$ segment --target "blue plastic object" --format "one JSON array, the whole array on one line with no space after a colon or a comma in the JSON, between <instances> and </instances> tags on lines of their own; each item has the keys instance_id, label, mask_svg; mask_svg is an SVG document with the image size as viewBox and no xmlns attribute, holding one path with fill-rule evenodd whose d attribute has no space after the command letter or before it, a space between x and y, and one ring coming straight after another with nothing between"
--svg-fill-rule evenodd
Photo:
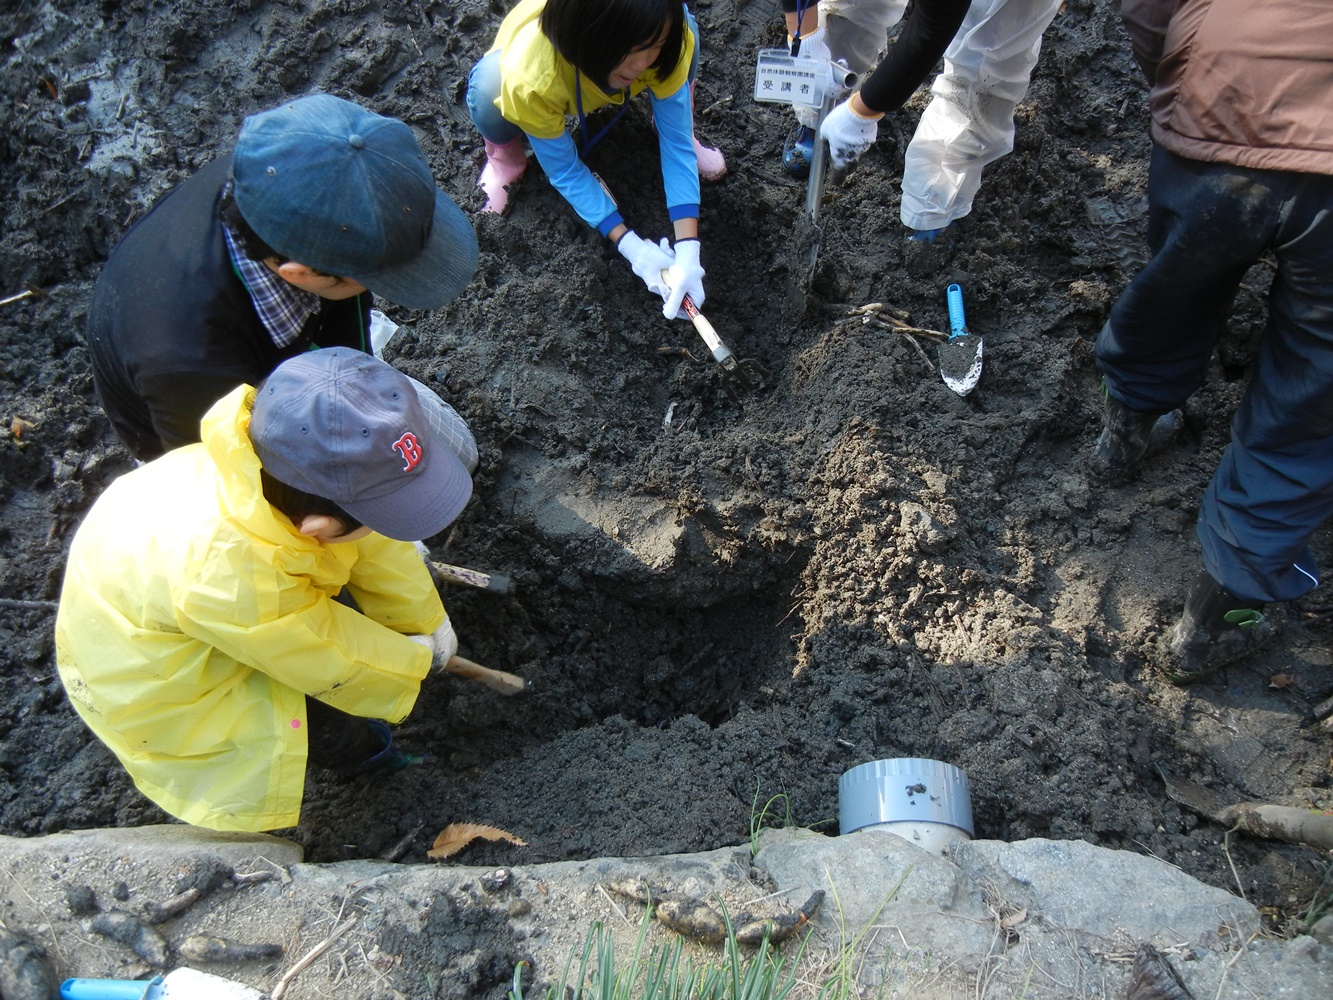
<instances>
[{"instance_id":1,"label":"blue plastic object","mask_svg":"<svg viewBox=\"0 0 1333 1000\"><path fill-rule=\"evenodd\" d=\"M955 283L949 285L946 290L947 305L950 323L950 340L968 335L965 316L961 286Z\"/></svg>"},{"instance_id":2,"label":"blue plastic object","mask_svg":"<svg viewBox=\"0 0 1333 1000\"><path fill-rule=\"evenodd\" d=\"M162 976L149 981L95 979L69 979L63 982L60 988L60 1000L147 1000L153 987L162 983Z\"/></svg>"}]
</instances>

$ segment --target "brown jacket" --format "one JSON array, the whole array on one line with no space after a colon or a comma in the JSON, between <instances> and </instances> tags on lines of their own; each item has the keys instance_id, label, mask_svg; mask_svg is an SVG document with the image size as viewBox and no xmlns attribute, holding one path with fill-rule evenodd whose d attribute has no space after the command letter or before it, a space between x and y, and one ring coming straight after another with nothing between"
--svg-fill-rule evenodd
<instances>
[{"instance_id":1,"label":"brown jacket","mask_svg":"<svg viewBox=\"0 0 1333 1000\"><path fill-rule=\"evenodd\" d=\"M1163 147L1185 158L1247 167L1333 175L1333 0L1122 0L1122 15L1133 42L1134 54L1151 78L1152 137Z\"/></svg>"}]
</instances>

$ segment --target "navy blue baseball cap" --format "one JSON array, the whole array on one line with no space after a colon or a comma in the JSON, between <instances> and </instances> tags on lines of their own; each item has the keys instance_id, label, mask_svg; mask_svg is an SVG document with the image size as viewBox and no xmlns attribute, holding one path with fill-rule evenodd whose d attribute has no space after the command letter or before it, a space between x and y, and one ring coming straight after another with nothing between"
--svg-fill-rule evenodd
<instances>
[{"instance_id":1,"label":"navy blue baseball cap","mask_svg":"<svg viewBox=\"0 0 1333 1000\"><path fill-rule=\"evenodd\" d=\"M322 272L355 280L377 295L408 308L436 308L455 298L470 281L479 261L475 232L461 209L437 187L413 131L405 123L369 111L352 102L326 94L315 94L246 118L233 157L234 198L242 216L261 239L281 255Z\"/></svg>"}]
</instances>

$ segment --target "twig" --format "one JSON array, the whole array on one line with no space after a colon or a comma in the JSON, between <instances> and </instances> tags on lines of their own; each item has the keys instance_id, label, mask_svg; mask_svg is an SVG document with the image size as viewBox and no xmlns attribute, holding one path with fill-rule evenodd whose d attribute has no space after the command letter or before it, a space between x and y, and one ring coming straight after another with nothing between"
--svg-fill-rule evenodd
<instances>
[{"instance_id":1,"label":"twig","mask_svg":"<svg viewBox=\"0 0 1333 1000\"><path fill-rule=\"evenodd\" d=\"M42 914L46 917L47 913L45 906L37 902L20 881L15 873L5 867L4 872L13 881L15 885ZM47 921L58 956L63 960L64 954L59 935L56 931L54 921L48 919ZM3 921L0 921L0 926L3 926Z\"/></svg>"},{"instance_id":2,"label":"twig","mask_svg":"<svg viewBox=\"0 0 1333 1000\"><path fill-rule=\"evenodd\" d=\"M277 879L277 874L269 870L262 870L243 873L234 873L231 880L238 885L247 885L260 883Z\"/></svg>"},{"instance_id":3,"label":"twig","mask_svg":"<svg viewBox=\"0 0 1333 1000\"><path fill-rule=\"evenodd\" d=\"M1214 1000L1220 1000L1225 983L1231 969L1245 952L1249 944L1260 934L1256 932L1245 941L1237 952L1224 968Z\"/></svg>"},{"instance_id":4,"label":"twig","mask_svg":"<svg viewBox=\"0 0 1333 1000\"><path fill-rule=\"evenodd\" d=\"M286 973L282 977L272 992L270 1000L281 1000L292 980L327 951L337 940L351 929L360 920L360 914L355 914L334 929L329 936L314 947L304 956Z\"/></svg>"},{"instance_id":5,"label":"twig","mask_svg":"<svg viewBox=\"0 0 1333 1000\"><path fill-rule=\"evenodd\" d=\"M632 928L633 924L629 920L625 913L617 903L612 899L600 882L597 886L598 890L624 922L628 926Z\"/></svg>"},{"instance_id":6,"label":"twig","mask_svg":"<svg viewBox=\"0 0 1333 1000\"><path fill-rule=\"evenodd\" d=\"M905 339L916 351L929 371L934 371L934 366L931 362L929 357L924 350L916 340L910 336Z\"/></svg>"},{"instance_id":7,"label":"twig","mask_svg":"<svg viewBox=\"0 0 1333 1000\"><path fill-rule=\"evenodd\" d=\"M925 338L933 341L942 342L949 340L948 334L932 329L913 326L901 322L885 321L877 317L869 316L862 321L880 328L902 334Z\"/></svg>"},{"instance_id":8,"label":"twig","mask_svg":"<svg viewBox=\"0 0 1333 1000\"><path fill-rule=\"evenodd\" d=\"M700 115L705 116L722 105L732 102L732 95L727 95L704 108Z\"/></svg>"},{"instance_id":9,"label":"twig","mask_svg":"<svg viewBox=\"0 0 1333 1000\"><path fill-rule=\"evenodd\" d=\"M381 860L389 862L396 862L407 850L415 838L424 827L424 820L416 824L404 837L381 855Z\"/></svg>"},{"instance_id":10,"label":"twig","mask_svg":"<svg viewBox=\"0 0 1333 1000\"><path fill-rule=\"evenodd\" d=\"M1237 870L1229 850L1229 838L1232 833L1241 828L1242 824L1238 823L1230 829L1224 834L1223 851L1236 882L1241 898L1248 902L1244 888Z\"/></svg>"}]
</instances>

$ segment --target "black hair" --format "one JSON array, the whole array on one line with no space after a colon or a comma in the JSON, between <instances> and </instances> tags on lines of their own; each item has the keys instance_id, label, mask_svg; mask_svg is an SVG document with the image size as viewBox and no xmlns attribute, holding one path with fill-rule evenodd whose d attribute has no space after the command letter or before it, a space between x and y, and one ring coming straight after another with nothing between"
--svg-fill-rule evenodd
<instances>
[{"instance_id":1,"label":"black hair","mask_svg":"<svg viewBox=\"0 0 1333 1000\"><path fill-rule=\"evenodd\" d=\"M234 197L230 182L224 188L218 204L218 215L231 234L237 246L246 257L256 262L262 262L270 258L278 258L280 264L288 259L273 249L256 233L242 215Z\"/></svg>"},{"instance_id":2,"label":"black hair","mask_svg":"<svg viewBox=\"0 0 1333 1000\"><path fill-rule=\"evenodd\" d=\"M363 527L363 523L350 515L334 501L299 489L277 479L261 466L260 474L262 491L266 501L290 519L298 528L301 521L308 515L322 515L337 519L344 527L342 534L348 534ZM248 394L244 406L252 413L257 393Z\"/></svg>"},{"instance_id":3,"label":"black hair","mask_svg":"<svg viewBox=\"0 0 1333 1000\"><path fill-rule=\"evenodd\" d=\"M685 20L681 0L547 0L540 17L540 27L559 55L606 91L612 70L634 51L651 46L660 37L665 25L667 33L660 55L651 67L660 82L667 79L676 69L681 59L684 42Z\"/></svg>"},{"instance_id":4,"label":"black hair","mask_svg":"<svg viewBox=\"0 0 1333 1000\"><path fill-rule=\"evenodd\" d=\"M275 478L266 470L261 468L261 482L264 496L269 504L284 514L299 528L300 522L308 515L322 515L337 519L344 527L342 534L348 534L362 527L363 523L352 517L335 502L291 486Z\"/></svg>"}]
</instances>

